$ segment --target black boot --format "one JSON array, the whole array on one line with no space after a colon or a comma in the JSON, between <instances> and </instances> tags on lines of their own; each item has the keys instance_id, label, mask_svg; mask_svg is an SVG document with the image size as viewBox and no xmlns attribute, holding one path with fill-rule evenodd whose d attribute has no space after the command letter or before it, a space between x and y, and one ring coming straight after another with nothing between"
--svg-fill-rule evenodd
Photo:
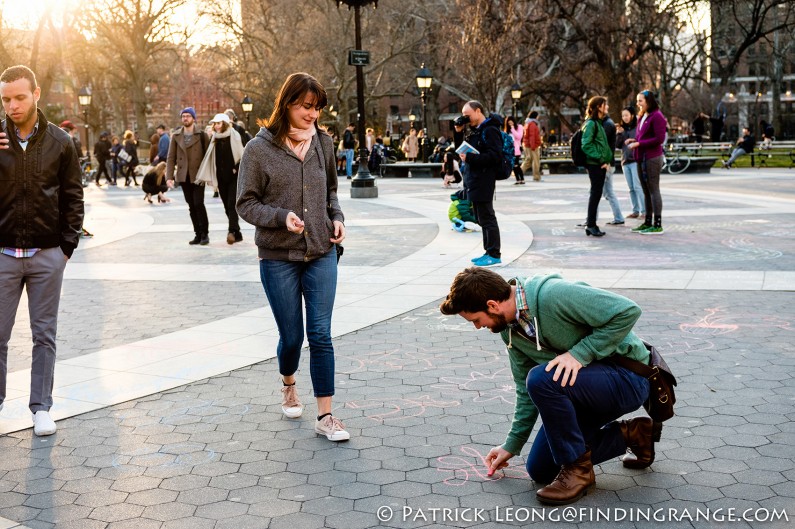
<instances>
[{"instance_id":1,"label":"black boot","mask_svg":"<svg viewBox=\"0 0 795 529\"><path fill-rule=\"evenodd\" d=\"M202 234L199 244L203 246L206 245L208 245L210 242L209 237L207 232L206 232Z\"/></svg>"},{"instance_id":2,"label":"black boot","mask_svg":"<svg viewBox=\"0 0 795 529\"><path fill-rule=\"evenodd\" d=\"M193 239L187 244L192 245L197 245L201 242L202 238L200 234L198 233L196 233L194 239Z\"/></svg>"}]
</instances>

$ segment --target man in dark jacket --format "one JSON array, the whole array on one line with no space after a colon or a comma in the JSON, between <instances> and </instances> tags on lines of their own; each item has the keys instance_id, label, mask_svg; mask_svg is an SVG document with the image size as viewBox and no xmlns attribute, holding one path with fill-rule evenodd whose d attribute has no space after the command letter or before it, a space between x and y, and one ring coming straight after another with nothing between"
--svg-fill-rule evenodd
<instances>
[{"instance_id":1,"label":"man in dark jacket","mask_svg":"<svg viewBox=\"0 0 795 529\"><path fill-rule=\"evenodd\" d=\"M67 133L48 121L37 107L40 91L34 73L26 66L12 66L0 74L0 94L7 118L0 125L4 134L10 141L8 147L0 146L0 236L0 367L0 410L5 399L8 345L23 287L27 293L33 340L29 409L33 414L34 434L41 436L55 434L56 426L48 413L53 403L52 392L56 352L56 332L60 293L65 266L78 244L84 215L83 196L79 164L73 142Z\"/></svg>"},{"instance_id":2,"label":"man in dark jacket","mask_svg":"<svg viewBox=\"0 0 795 529\"><path fill-rule=\"evenodd\" d=\"M501 247L499 227L493 207L497 173L501 170L502 154L502 138L500 130L503 125L496 116L487 117L484 113L484 107L477 101L468 101L461 112L473 130L466 140L478 153L461 154L461 159L469 167L464 172L464 183L468 199L472 202L477 220L482 229L485 254L471 260L477 266L493 266L501 263Z\"/></svg>"},{"instance_id":3,"label":"man in dark jacket","mask_svg":"<svg viewBox=\"0 0 795 529\"><path fill-rule=\"evenodd\" d=\"M102 132L94 147L94 155L97 159L98 169L96 173L96 185L100 187L100 176L104 173L107 184L115 184L108 172L108 163L110 160L111 143L108 139L108 132Z\"/></svg>"}]
</instances>

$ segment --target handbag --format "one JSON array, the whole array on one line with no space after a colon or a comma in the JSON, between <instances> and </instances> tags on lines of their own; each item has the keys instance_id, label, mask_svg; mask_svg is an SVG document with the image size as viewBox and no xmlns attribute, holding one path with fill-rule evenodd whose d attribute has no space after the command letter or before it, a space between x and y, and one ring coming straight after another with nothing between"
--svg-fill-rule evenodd
<instances>
[{"instance_id":1,"label":"handbag","mask_svg":"<svg viewBox=\"0 0 795 529\"><path fill-rule=\"evenodd\" d=\"M117 157L123 162L121 163L128 164L132 159L132 157L126 150L122 149L117 153Z\"/></svg>"},{"instance_id":2,"label":"handbag","mask_svg":"<svg viewBox=\"0 0 795 529\"><path fill-rule=\"evenodd\" d=\"M649 365L618 355L609 357L614 363L648 379L650 384L649 396L643 405L654 422L664 422L674 416L674 405L676 401L674 387L678 383L664 359L653 345L642 341L650 354Z\"/></svg>"}]
</instances>

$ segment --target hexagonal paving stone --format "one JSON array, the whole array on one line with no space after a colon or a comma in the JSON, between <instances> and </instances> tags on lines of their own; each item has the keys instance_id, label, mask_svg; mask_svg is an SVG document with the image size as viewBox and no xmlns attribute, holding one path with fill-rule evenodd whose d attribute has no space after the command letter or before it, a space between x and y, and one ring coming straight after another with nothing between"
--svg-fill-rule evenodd
<instances>
[{"instance_id":1,"label":"hexagonal paving stone","mask_svg":"<svg viewBox=\"0 0 795 529\"><path fill-rule=\"evenodd\" d=\"M249 508L248 504L226 501L221 501L215 503L199 506L195 512L195 516L205 518L219 520L226 519L246 514Z\"/></svg>"},{"instance_id":2,"label":"hexagonal paving stone","mask_svg":"<svg viewBox=\"0 0 795 529\"><path fill-rule=\"evenodd\" d=\"M44 509L51 507L58 507L73 504L78 495L71 492L59 491L30 495L24 503L24 505L35 508Z\"/></svg>"},{"instance_id":3,"label":"hexagonal paving stone","mask_svg":"<svg viewBox=\"0 0 795 529\"><path fill-rule=\"evenodd\" d=\"M152 490L141 491L130 494L125 502L146 506L156 505L164 503L172 502L177 498L179 493L176 491L157 489L150 489Z\"/></svg>"},{"instance_id":4,"label":"hexagonal paving stone","mask_svg":"<svg viewBox=\"0 0 795 529\"><path fill-rule=\"evenodd\" d=\"M256 503L250 506L249 511L250 515L265 517L271 517L274 519L282 518L289 519L293 514L298 513L301 509L301 503L297 501L291 501L276 499L261 503Z\"/></svg>"},{"instance_id":5,"label":"hexagonal paving stone","mask_svg":"<svg viewBox=\"0 0 795 529\"><path fill-rule=\"evenodd\" d=\"M271 500L275 500L278 496L279 491L270 487L256 486L252 486L252 487L230 490L228 497L230 501L252 504L267 502Z\"/></svg>"},{"instance_id":6,"label":"hexagonal paving stone","mask_svg":"<svg viewBox=\"0 0 795 529\"><path fill-rule=\"evenodd\" d=\"M280 490L279 497L281 499L295 501L305 501L318 498L327 497L329 492L329 488L324 486L312 485L307 484L286 488Z\"/></svg>"},{"instance_id":7,"label":"hexagonal paving stone","mask_svg":"<svg viewBox=\"0 0 795 529\"><path fill-rule=\"evenodd\" d=\"M669 490L670 495L675 499L695 501L698 502L705 502L717 499L723 497L723 495L718 488L698 485L682 485L684 486L675 487Z\"/></svg>"},{"instance_id":8,"label":"hexagonal paving stone","mask_svg":"<svg viewBox=\"0 0 795 529\"><path fill-rule=\"evenodd\" d=\"M144 506L122 503L120 504L109 505L95 508L89 516L90 518L107 522L112 522L125 520L139 517L144 510Z\"/></svg>"},{"instance_id":9,"label":"hexagonal paving stone","mask_svg":"<svg viewBox=\"0 0 795 529\"><path fill-rule=\"evenodd\" d=\"M208 487L199 489L186 490L179 493L177 500L182 503L186 503L196 505L204 505L226 500L229 491L220 489Z\"/></svg>"},{"instance_id":10,"label":"hexagonal paving stone","mask_svg":"<svg viewBox=\"0 0 795 529\"><path fill-rule=\"evenodd\" d=\"M175 502L171 502L148 506L143 512L142 517L162 521L162 522L184 518L191 517L196 510L197 506L189 504Z\"/></svg>"},{"instance_id":11,"label":"hexagonal paving stone","mask_svg":"<svg viewBox=\"0 0 795 529\"><path fill-rule=\"evenodd\" d=\"M75 504L82 505L94 508L123 503L129 494L118 491L106 490L97 491L80 494L75 501Z\"/></svg>"},{"instance_id":12,"label":"hexagonal paving stone","mask_svg":"<svg viewBox=\"0 0 795 529\"><path fill-rule=\"evenodd\" d=\"M143 476L135 476L137 477L126 478L115 481L111 487L111 489L130 493L158 488L163 479Z\"/></svg>"},{"instance_id":13,"label":"hexagonal paving stone","mask_svg":"<svg viewBox=\"0 0 795 529\"><path fill-rule=\"evenodd\" d=\"M344 499L337 497L325 496L327 497L304 501L301 508L302 512L304 512L326 516L346 512L352 510L354 502L348 499Z\"/></svg>"}]
</instances>

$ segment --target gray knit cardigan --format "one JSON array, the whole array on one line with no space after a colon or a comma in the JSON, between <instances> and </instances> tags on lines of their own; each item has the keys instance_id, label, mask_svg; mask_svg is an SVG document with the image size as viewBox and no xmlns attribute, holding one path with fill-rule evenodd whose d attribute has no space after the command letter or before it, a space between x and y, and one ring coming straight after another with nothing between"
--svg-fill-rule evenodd
<instances>
[{"instance_id":1,"label":"gray knit cardigan","mask_svg":"<svg viewBox=\"0 0 795 529\"><path fill-rule=\"evenodd\" d=\"M293 261L312 261L332 250L333 244L330 240L334 235L332 220L345 221L337 196L337 178L333 143L330 136L320 130L313 138L303 163L287 146L273 144L273 134L264 126L246 146L240 164L236 208L241 218L256 227L255 240L260 258ZM286 217L292 211L305 222L305 229L301 235L287 231Z\"/></svg>"}]
</instances>

